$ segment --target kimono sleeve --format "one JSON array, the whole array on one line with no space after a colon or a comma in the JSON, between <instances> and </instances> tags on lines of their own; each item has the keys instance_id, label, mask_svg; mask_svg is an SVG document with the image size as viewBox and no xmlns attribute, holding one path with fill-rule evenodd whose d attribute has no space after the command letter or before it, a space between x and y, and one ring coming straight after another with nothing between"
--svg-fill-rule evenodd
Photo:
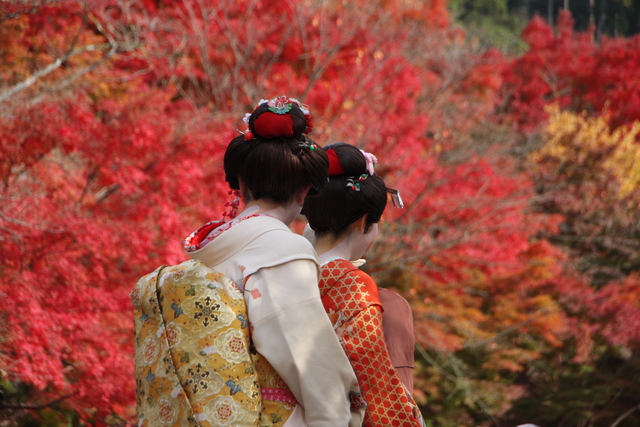
<instances>
[{"instance_id":1,"label":"kimono sleeve","mask_svg":"<svg viewBox=\"0 0 640 427\"><path fill-rule=\"evenodd\" d=\"M245 298L252 329L252 337L257 351L264 356L287 384L297 401L304 409L306 421L309 427L361 426L363 410L351 411L349 395L350 391L358 391L357 379L323 308L318 289L318 273L316 264L308 260L295 260L277 266L260 269L249 277L245 285Z\"/></svg>"},{"instance_id":2,"label":"kimono sleeve","mask_svg":"<svg viewBox=\"0 0 640 427\"><path fill-rule=\"evenodd\" d=\"M388 289L380 288L379 293L380 300L384 309L382 316L385 341L387 346L392 363L401 379L409 391L413 391L413 378L415 338L413 326L413 317L410 305L402 296Z\"/></svg>"},{"instance_id":3,"label":"kimono sleeve","mask_svg":"<svg viewBox=\"0 0 640 427\"><path fill-rule=\"evenodd\" d=\"M403 385L397 372L393 366L384 338L382 326L382 311L379 305L372 304L347 321L340 327L342 334L345 351L357 375L361 389L363 398L368 403L363 426L370 427L384 427L388 426L417 427L422 426L423 421L416 404Z\"/></svg>"}]
</instances>

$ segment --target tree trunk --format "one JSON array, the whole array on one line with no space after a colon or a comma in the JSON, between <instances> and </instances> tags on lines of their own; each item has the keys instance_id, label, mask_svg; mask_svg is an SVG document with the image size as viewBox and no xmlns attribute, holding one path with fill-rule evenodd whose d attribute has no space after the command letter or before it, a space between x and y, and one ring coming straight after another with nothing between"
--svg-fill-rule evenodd
<instances>
[{"instance_id":1,"label":"tree trunk","mask_svg":"<svg viewBox=\"0 0 640 427\"><path fill-rule=\"evenodd\" d=\"M596 26L596 43L600 43L603 33L605 29L606 20L611 18L607 14L607 0L601 0L599 6L599 15L597 21L595 22ZM595 20L596 12L595 7L591 10ZM590 0L594 3L595 3L595 0Z\"/></svg>"},{"instance_id":2,"label":"tree trunk","mask_svg":"<svg viewBox=\"0 0 640 427\"><path fill-rule=\"evenodd\" d=\"M596 43L600 43L606 19L606 15L604 11L605 10L603 10L600 15L598 22L596 36Z\"/></svg>"},{"instance_id":3,"label":"tree trunk","mask_svg":"<svg viewBox=\"0 0 640 427\"><path fill-rule=\"evenodd\" d=\"M553 0L548 0L548 24L549 26L553 26Z\"/></svg>"}]
</instances>

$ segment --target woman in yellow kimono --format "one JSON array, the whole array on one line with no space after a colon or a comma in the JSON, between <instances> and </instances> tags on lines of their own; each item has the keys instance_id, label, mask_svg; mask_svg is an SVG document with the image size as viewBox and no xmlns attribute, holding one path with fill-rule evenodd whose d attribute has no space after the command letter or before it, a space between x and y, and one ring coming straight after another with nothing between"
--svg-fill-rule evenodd
<instances>
[{"instance_id":1,"label":"woman in yellow kimono","mask_svg":"<svg viewBox=\"0 0 640 427\"><path fill-rule=\"evenodd\" d=\"M363 413L357 380L324 311L317 286L319 270L315 251L308 241L290 231L288 225L298 216L307 193L320 191L327 180L327 155L305 135L312 129L308 109L293 98L278 97L271 100L262 100L256 109L245 117L248 130L232 140L225 153L224 168L228 184L244 201L244 209L237 216L231 212L228 220L210 222L197 229L186 240L184 248L195 264L187 266L194 277L208 277L203 286L166 296L162 295L165 322L185 315L204 328L210 328L221 321L220 303L206 294L207 287L212 290L233 287L244 297L246 316L241 313L226 320L236 329L213 332L208 342L201 341L204 333L199 333L196 354L182 350L178 358L174 347L173 361L188 360L201 354L212 355L225 354L229 364L246 363L245 377L214 383L207 367L178 368L185 372L181 385L188 393L208 387L227 394L218 398L218 407L210 401L195 417L199 424L188 421L171 425L238 425L301 427L361 426ZM177 272L176 280L181 280L185 273ZM232 293L231 303L237 303L237 295ZM194 339L180 346L194 345ZM212 274L224 276L216 281ZM256 392L261 403L255 405ZM170 392L179 396L181 389ZM252 374L258 384L251 384Z\"/></svg>"},{"instance_id":2,"label":"woman in yellow kimono","mask_svg":"<svg viewBox=\"0 0 640 427\"><path fill-rule=\"evenodd\" d=\"M315 246L321 266L320 291L323 304L344 349L356 373L366 406L364 426L369 427L404 426L418 427L425 425L416 404L406 388L393 364L384 338L383 323L383 308L378 289L373 279L348 260L360 259L377 234L378 223L386 205L389 190L400 204L398 191L387 189L383 181L374 171L375 157L343 142L324 147L329 159L329 182L319 195L306 197L304 212L315 235Z\"/></svg>"}]
</instances>

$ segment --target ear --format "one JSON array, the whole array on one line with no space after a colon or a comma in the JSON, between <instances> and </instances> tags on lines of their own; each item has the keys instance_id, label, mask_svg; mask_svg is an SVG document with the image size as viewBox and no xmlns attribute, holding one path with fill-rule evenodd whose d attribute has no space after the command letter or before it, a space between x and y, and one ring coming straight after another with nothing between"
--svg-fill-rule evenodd
<instances>
[{"instance_id":1,"label":"ear","mask_svg":"<svg viewBox=\"0 0 640 427\"><path fill-rule=\"evenodd\" d=\"M365 232L367 217L368 219L368 214L365 214L353 223L354 224L357 231L362 234L366 234Z\"/></svg>"},{"instance_id":2,"label":"ear","mask_svg":"<svg viewBox=\"0 0 640 427\"><path fill-rule=\"evenodd\" d=\"M244 196L245 193L246 195L247 188L243 180L238 177L238 183L240 194Z\"/></svg>"},{"instance_id":3,"label":"ear","mask_svg":"<svg viewBox=\"0 0 640 427\"><path fill-rule=\"evenodd\" d=\"M301 188L295 196L295 200L297 204L302 205L312 185L308 184Z\"/></svg>"},{"instance_id":4,"label":"ear","mask_svg":"<svg viewBox=\"0 0 640 427\"><path fill-rule=\"evenodd\" d=\"M238 176L238 181L239 191L241 196L244 200L245 204L246 203L252 200L252 196L245 183Z\"/></svg>"}]
</instances>

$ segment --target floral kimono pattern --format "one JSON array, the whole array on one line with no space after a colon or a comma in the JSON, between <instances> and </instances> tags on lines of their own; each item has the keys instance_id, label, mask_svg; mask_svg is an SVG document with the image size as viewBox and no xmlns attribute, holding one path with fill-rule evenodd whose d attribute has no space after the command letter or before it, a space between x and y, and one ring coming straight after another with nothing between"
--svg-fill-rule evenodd
<instances>
[{"instance_id":1,"label":"floral kimono pattern","mask_svg":"<svg viewBox=\"0 0 640 427\"><path fill-rule=\"evenodd\" d=\"M252 345L252 350L256 354L254 358L255 368L262 399L262 409L259 423L260 427L280 427L284 425L293 412L298 403L286 384L265 358L255 352ZM201 249L228 230L246 220L261 216L271 216L254 214L227 222L221 221L212 221L200 227L186 239L185 248L187 252ZM254 297L260 295L259 290L254 290ZM246 312L242 317L247 320Z\"/></svg>"},{"instance_id":2,"label":"floral kimono pattern","mask_svg":"<svg viewBox=\"0 0 640 427\"><path fill-rule=\"evenodd\" d=\"M375 282L366 274L347 261L336 258L321 267L320 292L325 309L356 374L366 406L363 426L368 427L407 426L416 427L423 426L424 422L415 402L402 383L391 361L384 339L382 324L382 307Z\"/></svg>"},{"instance_id":3,"label":"floral kimono pattern","mask_svg":"<svg viewBox=\"0 0 640 427\"><path fill-rule=\"evenodd\" d=\"M261 427L299 427L309 425L361 427L364 407L350 408L351 395L359 390L357 379L326 315L319 293L317 256L312 246L304 237L294 234L282 221L269 216L259 214L251 217L238 217L228 223L210 222L190 235L185 242L185 249L190 257L223 274L235 283L243 292L253 347L258 351L258 358L254 364L260 389L262 408L259 421Z\"/></svg>"},{"instance_id":4,"label":"floral kimono pattern","mask_svg":"<svg viewBox=\"0 0 640 427\"><path fill-rule=\"evenodd\" d=\"M259 426L261 398L255 365L257 354L251 351L250 336L244 298L234 283L223 275L194 260L189 260L177 266L160 268L140 279L131 294L135 310L135 361L139 426Z\"/></svg>"}]
</instances>

